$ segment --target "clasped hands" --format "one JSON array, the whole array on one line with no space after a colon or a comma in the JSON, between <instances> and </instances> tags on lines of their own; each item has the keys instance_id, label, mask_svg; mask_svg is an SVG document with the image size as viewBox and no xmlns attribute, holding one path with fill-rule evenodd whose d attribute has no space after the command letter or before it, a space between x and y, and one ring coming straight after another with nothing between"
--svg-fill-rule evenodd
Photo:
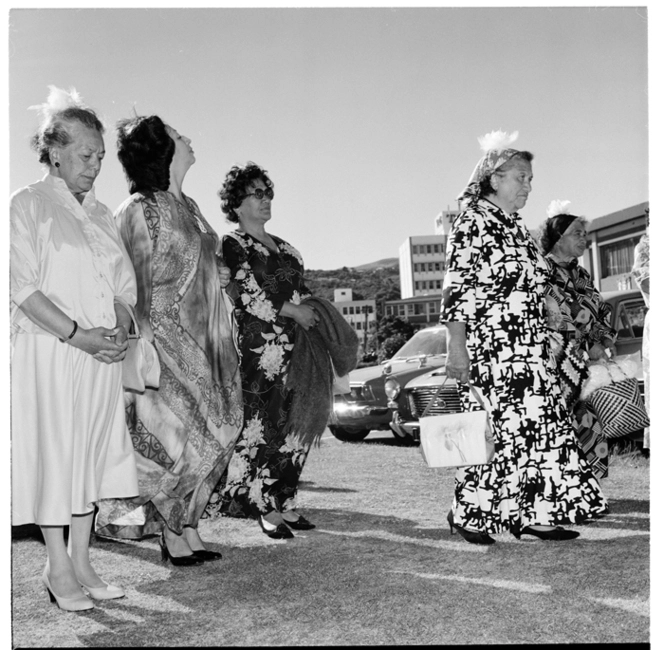
<instances>
[{"instance_id":1,"label":"clasped hands","mask_svg":"<svg viewBox=\"0 0 664 650\"><path fill-rule=\"evenodd\" d=\"M112 329L103 327L99 327L88 329L79 328L76 334L70 342L74 346L93 356L96 360L108 364L120 362L124 359L128 346L128 333L126 328L122 325L118 325Z\"/></svg>"}]
</instances>

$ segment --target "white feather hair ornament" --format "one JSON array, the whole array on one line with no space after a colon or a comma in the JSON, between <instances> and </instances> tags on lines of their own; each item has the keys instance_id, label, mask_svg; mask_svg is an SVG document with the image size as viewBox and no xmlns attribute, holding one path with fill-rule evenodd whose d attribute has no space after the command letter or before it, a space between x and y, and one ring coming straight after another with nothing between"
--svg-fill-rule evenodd
<instances>
[{"instance_id":1,"label":"white feather hair ornament","mask_svg":"<svg viewBox=\"0 0 664 650\"><path fill-rule=\"evenodd\" d=\"M515 131L510 134L500 130L496 130L486 134L478 139L481 149L486 153L493 151L499 152L509 148L511 144L517 140L519 132Z\"/></svg>"},{"instance_id":2,"label":"white feather hair ornament","mask_svg":"<svg viewBox=\"0 0 664 650\"><path fill-rule=\"evenodd\" d=\"M565 214L570 214L570 208L571 202L567 200L553 200L549 205L546 212L548 218L552 218L558 215Z\"/></svg>"},{"instance_id":3,"label":"white feather hair ornament","mask_svg":"<svg viewBox=\"0 0 664 650\"><path fill-rule=\"evenodd\" d=\"M80 94L72 87L67 91L50 84L48 87L50 91L46 102L42 104L30 106L29 109L39 111L44 119L49 117L70 107L87 108L83 102Z\"/></svg>"}]
</instances>

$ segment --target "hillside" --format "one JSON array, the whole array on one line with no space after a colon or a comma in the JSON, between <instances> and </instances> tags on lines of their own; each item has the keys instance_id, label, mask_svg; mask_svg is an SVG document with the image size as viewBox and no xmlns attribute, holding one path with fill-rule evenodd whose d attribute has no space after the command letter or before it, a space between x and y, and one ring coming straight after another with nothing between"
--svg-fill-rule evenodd
<instances>
[{"instance_id":1,"label":"hillside","mask_svg":"<svg viewBox=\"0 0 664 650\"><path fill-rule=\"evenodd\" d=\"M334 301L334 290L338 288L352 288L354 299L375 299L379 303L385 300L396 299L400 298L400 289L398 263L398 258L388 258L383 260L353 268L344 267L336 270L316 270L310 269L306 271L306 281L309 288L314 294L330 301Z\"/></svg>"},{"instance_id":2,"label":"hillside","mask_svg":"<svg viewBox=\"0 0 664 650\"><path fill-rule=\"evenodd\" d=\"M356 270L363 271L368 271L377 269L384 268L398 267L399 258L393 257L379 260L375 262L354 267Z\"/></svg>"}]
</instances>

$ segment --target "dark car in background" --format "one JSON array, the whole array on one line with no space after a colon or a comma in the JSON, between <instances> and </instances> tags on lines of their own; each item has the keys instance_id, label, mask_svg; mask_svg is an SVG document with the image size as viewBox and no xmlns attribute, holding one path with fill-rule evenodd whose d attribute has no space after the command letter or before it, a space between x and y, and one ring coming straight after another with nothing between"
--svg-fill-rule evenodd
<instances>
[{"instance_id":1,"label":"dark car in background","mask_svg":"<svg viewBox=\"0 0 664 650\"><path fill-rule=\"evenodd\" d=\"M399 399L391 401L392 419L391 426L396 435L419 440L419 419L427 406L431 401L446 378L444 366L415 377L404 386L400 392ZM616 347L618 357L641 352L644 321L647 309L643 298L639 290L605 292L601 295L612 307L611 324L617 332ZM461 409L455 380L449 379L429 410L428 415L439 415L444 413L457 412ZM643 393L641 354L638 357L639 367L637 376ZM633 434L629 437L638 439L638 435Z\"/></svg>"},{"instance_id":2,"label":"dark car in background","mask_svg":"<svg viewBox=\"0 0 664 650\"><path fill-rule=\"evenodd\" d=\"M329 428L333 435L341 440L351 442L363 440L372 430L391 430L397 438L404 437L391 429L392 412L388 406L388 399L397 398L401 388L414 378L444 365L446 358L446 327L438 326L419 330L395 354L391 359L380 364L350 371L350 393L335 396L333 410L328 423Z\"/></svg>"}]
</instances>

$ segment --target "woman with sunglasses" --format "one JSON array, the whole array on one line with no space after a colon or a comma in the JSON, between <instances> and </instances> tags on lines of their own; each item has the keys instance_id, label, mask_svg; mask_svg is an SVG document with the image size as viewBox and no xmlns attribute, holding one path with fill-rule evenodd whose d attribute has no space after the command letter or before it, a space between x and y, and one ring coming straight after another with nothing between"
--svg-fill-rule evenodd
<instances>
[{"instance_id":1,"label":"woman with sunglasses","mask_svg":"<svg viewBox=\"0 0 664 650\"><path fill-rule=\"evenodd\" d=\"M229 293L235 302L239 328L244 404L244 427L230 462L226 482L222 481L207 507L207 514L257 518L264 533L275 539L292 538L291 529L304 530L315 527L296 511L295 499L299 479L309 448L285 433L293 393L285 389L285 381L297 326L309 329L317 323L318 316L312 308L299 302L310 295L304 283L304 266L299 252L284 240L266 232L265 225L271 218L271 204L274 196L273 183L261 167L250 162L243 167L234 166L228 173L219 194L228 222L239 224L235 231L223 237L222 250L224 260L231 270Z\"/></svg>"}]
</instances>

